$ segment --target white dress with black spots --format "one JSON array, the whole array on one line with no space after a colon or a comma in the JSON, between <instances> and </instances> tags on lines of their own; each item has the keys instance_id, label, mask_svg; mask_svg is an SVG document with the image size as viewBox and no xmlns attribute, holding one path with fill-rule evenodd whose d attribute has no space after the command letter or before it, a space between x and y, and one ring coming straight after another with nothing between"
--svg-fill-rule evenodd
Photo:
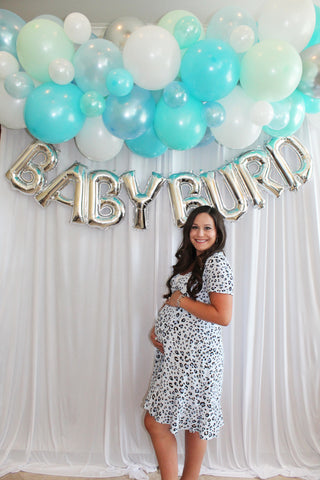
<instances>
[{"instance_id":1,"label":"white dress with black spots","mask_svg":"<svg viewBox=\"0 0 320 480\"><path fill-rule=\"evenodd\" d=\"M166 305L160 310L155 327L155 334L164 347L164 354L157 350L150 384L143 407L160 423L169 424L171 432L175 434L180 430L187 430L191 432L199 432L201 438L206 440L216 437L223 424L223 419L220 400L221 396L223 377L223 347L221 333L221 326L198 318L181 308ZM209 293L214 292L228 294L233 294L233 277L230 265L222 252L217 252L207 259L203 274L203 286L197 297L200 302L210 303ZM179 274L171 279L172 291L179 290L186 295L187 283L191 273L183 275Z\"/></svg>"}]
</instances>

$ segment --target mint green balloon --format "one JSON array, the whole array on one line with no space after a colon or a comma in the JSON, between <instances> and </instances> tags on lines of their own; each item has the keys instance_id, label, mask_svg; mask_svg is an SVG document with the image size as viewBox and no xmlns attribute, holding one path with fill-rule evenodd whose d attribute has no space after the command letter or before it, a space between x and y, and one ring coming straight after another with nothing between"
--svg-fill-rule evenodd
<instances>
[{"instance_id":1,"label":"mint green balloon","mask_svg":"<svg viewBox=\"0 0 320 480\"><path fill-rule=\"evenodd\" d=\"M241 63L240 80L241 85L247 94L255 100L264 100L270 102L277 102L287 97L292 94L300 82L302 74L302 61L298 52L292 45L285 41L277 40L263 40L252 47L244 56Z\"/></svg>"},{"instance_id":2,"label":"mint green balloon","mask_svg":"<svg viewBox=\"0 0 320 480\"><path fill-rule=\"evenodd\" d=\"M17 38L17 52L18 58L24 70L33 78L43 83L51 80L48 69L50 62L58 58L63 58L71 61L74 53L74 47L72 43L61 26L50 20L41 18L37 18L25 24L20 31Z\"/></svg>"},{"instance_id":3,"label":"mint green balloon","mask_svg":"<svg viewBox=\"0 0 320 480\"><path fill-rule=\"evenodd\" d=\"M194 14L189 11L183 10L174 10L167 13L162 17L160 19L157 24L159 26L165 29L171 33L173 36L176 25L182 18L187 17L191 17L195 18L195 20L199 22L200 31L199 40L203 39L205 35L203 26L199 20Z\"/></svg>"}]
</instances>

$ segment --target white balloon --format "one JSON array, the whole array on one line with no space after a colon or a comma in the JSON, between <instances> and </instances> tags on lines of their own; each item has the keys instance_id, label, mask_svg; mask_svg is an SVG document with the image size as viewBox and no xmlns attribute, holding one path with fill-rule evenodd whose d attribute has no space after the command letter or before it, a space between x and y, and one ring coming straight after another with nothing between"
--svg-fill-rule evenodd
<instances>
[{"instance_id":1,"label":"white balloon","mask_svg":"<svg viewBox=\"0 0 320 480\"><path fill-rule=\"evenodd\" d=\"M51 78L53 82L63 85L69 83L73 80L75 72L73 64L69 60L62 58L57 58L59 59L52 60L49 65L48 71Z\"/></svg>"},{"instance_id":2,"label":"white balloon","mask_svg":"<svg viewBox=\"0 0 320 480\"><path fill-rule=\"evenodd\" d=\"M13 97L9 95L5 89L3 80L0 83L0 106L1 104L0 113L0 124L1 124L8 128L15 129L22 129L27 127L24 120L24 110L26 98L18 99Z\"/></svg>"},{"instance_id":3,"label":"white balloon","mask_svg":"<svg viewBox=\"0 0 320 480\"><path fill-rule=\"evenodd\" d=\"M159 90L163 88L176 78L179 71L181 59L180 49L178 43L172 34L163 28L155 25L147 25L139 28L132 33L125 44L123 52L123 58L124 66L132 75L135 83L142 88L150 90Z\"/></svg>"},{"instance_id":4,"label":"white balloon","mask_svg":"<svg viewBox=\"0 0 320 480\"><path fill-rule=\"evenodd\" d=\"M255 38L255 33L251 27L247 25L239 25L233 29L230 35L229 42L232 48L238 53L243 53L247 51L254 44Z\"/></svg>"},{"instance_id":5,"label":"white balloon","mask_svg":"<svg viewBox=\"0 0 320 480\"><path fill-rule=\"evenodd\" d=\"M124 140L114 136L109 132L105 126L101 116L97 117L90 117L86 118L84 125L81 130L75 138L76 145L81 153L88 158L95 161L106 161L112 159L119 153L123 146Z\"/></svg>"},{"instance_id":6,"label":"white balloon","mask_svg":"<svg viewBox=\"0 0 320 480\"><path fill-rule=\"evenodd\" d=\"M268 125L271 121L272 120L274 115L274 111L272 106L269 102L261 100L262 101L259 101L255 102L250 110L250 118L253 123L260 126Z\"/></svg>"},{"instance_id":7,"label":"white balloon","mask_svg":"<svg viewBox=\"0 0 320 480\"><path fill-rule=\"evenodd\" d=\"M307 45L314 31L316 19L314 5L312 0L268 0L264 2L258 18L258 23L259 37L260 41L267 39L274 39L283 40L288 42L295 47L298 52L302 51Z\"/></svg>"},{"instance_id":8,"label":"white balloon","mask_svg":"<svg viewBox=\"0 0 320 480\"><path fill-rule=\"evenodd\" d=\"M91 23L86 16L82 14L77 12L73 12L68 15L67 16L64 21L64 29L66 34L73 42L78 44L82 44L88 41L91 35L92 31Z\"/></svg>"},{"instance_id":9,"label":"white balloon","mask_svg":"<svg viewBox=\"0 0 320 480\"><path fill-rule=\"evenodd\" d=\"M17 73L19 70L19 63L15 57L11 54L5 51L0 51L0 79L3 79L7 76L13 73Z\"/></svg>"},{"instance_id":10,"label":"white balloon","mask_svg":"<svg viewBox=\"0 0 320 480\"><path fill-rule=\"evenodd\" d=\"M215 138L220 144L233 149L239 149L248 147L255 142L261 133L261 127L252 122L248 113L253 106L254 100L246 94L240 86L236 86L229 95L219 101L225 109L225 119L221 126L217 127L212 127L211 130Z\"/></svg>"}]
</instances>

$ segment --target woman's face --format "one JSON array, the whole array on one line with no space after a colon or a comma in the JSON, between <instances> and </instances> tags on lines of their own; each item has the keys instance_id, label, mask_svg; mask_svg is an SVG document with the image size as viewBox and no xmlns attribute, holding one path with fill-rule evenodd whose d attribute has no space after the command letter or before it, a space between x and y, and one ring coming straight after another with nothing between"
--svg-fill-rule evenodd
<instances>
[{"instance_id":1,"label":"woman's face","mask_svg":"<svg viewBox=\"0 0 320 480\"><path fill-rule=\"evenodd\" d=\"M197 215L194 220L193 224L190 231L189 237L192 244L195 247L197 255L199 255L210 248L215 243L217 235L216 230L215 224L211 216L207 213L204 212Z\"/></svg>"}]
</instances>

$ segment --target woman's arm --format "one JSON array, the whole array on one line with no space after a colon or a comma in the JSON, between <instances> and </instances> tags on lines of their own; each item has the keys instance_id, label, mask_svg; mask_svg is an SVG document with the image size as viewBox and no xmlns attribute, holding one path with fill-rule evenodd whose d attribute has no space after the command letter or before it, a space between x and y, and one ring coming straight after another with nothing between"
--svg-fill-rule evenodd
<instances>
[{"instance_id":1,"label":"woman's arm","mask_svg":"<svg viewBox=\"0 0 320 480\"><path fill-rule=\"evenodd\" d=\"M232 295L212 292L209 294L210 298L210 304L191 299L190 297L182 296L181 291L175 291L167 301L166 303L171 306L175 307L179 306L200 319L223 326L227 326L231 322L233 298Z\"/></svg>"}]
</instances>

